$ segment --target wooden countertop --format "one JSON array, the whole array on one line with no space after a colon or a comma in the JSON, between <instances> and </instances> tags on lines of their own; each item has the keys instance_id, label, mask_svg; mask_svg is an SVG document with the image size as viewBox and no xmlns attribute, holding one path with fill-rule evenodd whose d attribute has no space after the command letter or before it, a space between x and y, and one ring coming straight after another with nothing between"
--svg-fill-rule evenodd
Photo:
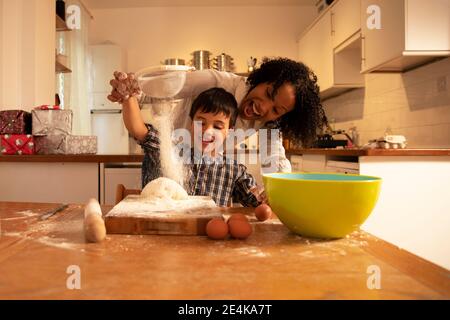
<instances>
[{"instance_id":1,"label":"wooden countertop","mask_svg":"<svg viewBox=\"0 0 450 320\"><path fill-rule=\"evenodd\" d=\"M323 155L346 156L450 156L450 149L335 149L331 148L327 149L312 148L310 149L293 149L286 151L286 155L295 155L312 154Z\"/></svg>"},{"instance_id":2,"label":"wooden countertop","mask_svg":"<svg viewBox=\"0 0 450 320\"><path fill-rule=\"evenodd\" d=\"M450 156L450 149L399 149L395 150L385 149L370 149L366 150L358 149L304 149L290 150L286 151L286 156L294 155L313 154L324 155L347 156ZM87 163L142 162L144 156L140 154L135 154L131 155L0 155L0 162L82 162Z\"/></svg>"},{"instance_id":3,"label":"wooden countertop","mask_svg":"<svg viewBox=\"0 0 450 320\"><path fill-rule=\"evenodd\" d=\"M73 162L96 163L104 163L137 162L143 162L144 154L115 155L98 154L100 155L0 155L0 162ZM250 150L240 152L249 153L255 152Z\"/></svg>"},{"instance_id":4,"label":"wooden countertop","mask_svg":"<svg viewBox=\"0 0 450 320\"><path fill-rule=\"evenodd\" d=\"M132 155L0 155L0 162L73 162L96 163L101 163L124 162L142 162L144 156L139 154Z\"/></svg>"},{"instance_id":5,"label":"wooden countertop","mask_svg":"<svg viewBox=\"0 0 450 320\"><path fill-rule=\"evenodd\" d=\"M331 241L306 239L289 232L276 218L265 222L256 222L252 217L255 233L245 241L235 240L213 241L201 236L161 236L109 235L105 241L99 244L89 244L85 242L82 230L83 218L83 205L73 205L45 221L38 221L38 217L58 204L16 203L0 202L1 235L0 242L0 299L352 299L450 299L450 272L363 232L357 232L347 238ZM67 268L72 265L79 266L81 273L81 290L67 290L66 283L68 277ZM381 273L381 290L369 290L367 286L369 266L379 266ZM251 214L252 209L243 209L247 214ZM104 215L111 207L103 207ZM225 209L229 213L237 209Z\"/></svg>"}]
</instances>

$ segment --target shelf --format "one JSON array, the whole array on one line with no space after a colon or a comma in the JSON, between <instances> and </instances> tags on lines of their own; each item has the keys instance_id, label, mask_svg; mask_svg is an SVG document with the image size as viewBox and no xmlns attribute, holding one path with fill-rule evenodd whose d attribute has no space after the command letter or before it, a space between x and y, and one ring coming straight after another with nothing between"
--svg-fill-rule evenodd
<instances>
[{"instance_id":1,"label":"shelf","mask_svg":"<svg viewBox=\"0 0 450 320\"><path fill-rule=\"evenodd\" d=\"M61 31L61 32L66 31L70 31L72 30L68 28L66 23L62 18L57 15L56 16L56 30L57 32Z\"/></svg>"},{"instance_id":2,"label":"shelf","mask_svg":"<svg viewBox=\"0 0 450 320\"><path fill-rule=\"evenodd\" d=\"M72 71L68 68L59 62L57 61L55 61L55 71L57 74L60 73L71 73Z\"/></svg>"}]
</instances>

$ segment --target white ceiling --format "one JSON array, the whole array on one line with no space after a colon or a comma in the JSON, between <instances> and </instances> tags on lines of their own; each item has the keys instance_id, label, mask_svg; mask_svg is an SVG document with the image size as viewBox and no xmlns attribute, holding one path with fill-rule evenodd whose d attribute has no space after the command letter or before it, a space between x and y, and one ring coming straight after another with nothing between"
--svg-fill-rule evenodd
<instances>
[{"instance_id":1,"label":"white ceiling","mask_svg":"<svg viewBox=\"0 0 450 320\"><path fill-rule=\"evenodd\" d=\"M122 8L145 7L154 7L177 6L304 6L302 5L313 6L318 0L83 0L83 1L89 9L99 9Z\"/></svg>"}]
</instances>

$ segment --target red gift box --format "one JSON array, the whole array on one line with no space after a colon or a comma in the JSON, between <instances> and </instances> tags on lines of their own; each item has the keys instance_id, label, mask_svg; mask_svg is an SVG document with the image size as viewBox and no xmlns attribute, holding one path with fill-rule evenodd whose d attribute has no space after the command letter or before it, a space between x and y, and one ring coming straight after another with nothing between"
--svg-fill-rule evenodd
<instances>
[{"instance_id":1,"label":"red gift box","mask_svg":"<svg viewBox=\"0 0 450 320\"><path fill-rule=\"evenodd\" d=\"M40 105L42 106L35 107L34 110L61 110L63 109L59 106L45 105Z\"/></svg>"},{"instance_id":2,"label":"red gift box","mask_svg":"<svg viewBox=\"0 0 450 320\"><path fill-rule=\"evenodd\" d=\"M10 135L6 134L0 136L0 153L4 155L29 155L34 154L34 141L32 135Z\"/></svg>"},{"instance_id":3,"label":"red gift box","mask_svg":"<svg viewBox=\"0 0 450 320\"><path fill-rule=\"evenodd\" d=\"M31 134L31 121L32 123L31 113L21 110L5 110L0 112L0 135L9 134Z\"/></svg>"}]
</instances>

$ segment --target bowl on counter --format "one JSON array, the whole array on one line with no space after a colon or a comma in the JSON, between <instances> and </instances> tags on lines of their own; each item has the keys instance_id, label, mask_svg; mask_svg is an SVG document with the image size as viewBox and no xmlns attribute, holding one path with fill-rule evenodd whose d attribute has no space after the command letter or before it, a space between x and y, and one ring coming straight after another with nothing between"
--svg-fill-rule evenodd
<instances>
[{"instance_id":1,"label":"bowl on counter","mask_svg":"<svg viewBox=\"0 0 450 320\"><path fill-rule=\"evenodd\" d=\"M270 206L283 224L295 233L306 237L323 238L342 238L359 228L369 216L377 202L381 186L381 178L361 175L325 173L275 173L262 175Z\"/></svg>"}]
</instances>

